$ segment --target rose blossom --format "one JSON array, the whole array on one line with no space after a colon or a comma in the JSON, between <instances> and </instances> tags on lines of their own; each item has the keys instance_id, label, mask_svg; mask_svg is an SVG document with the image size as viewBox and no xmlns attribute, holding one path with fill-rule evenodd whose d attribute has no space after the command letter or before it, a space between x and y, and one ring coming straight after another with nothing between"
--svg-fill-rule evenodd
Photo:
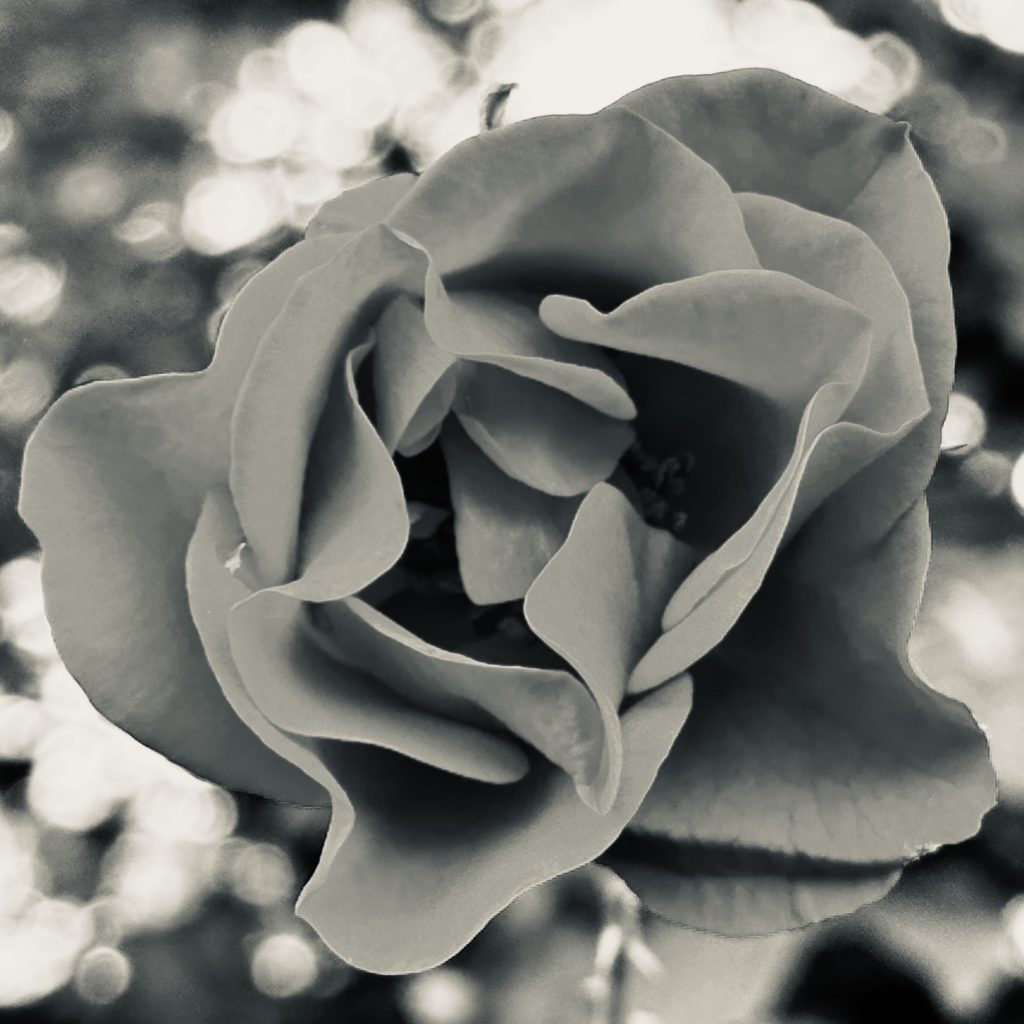
<instances>
[{"instance_id":1,"label":"rose blossom","mask_svg":"<svg viewBox=\"0 0 1024 1024\"><path fill-rule=\"evenodd\" d=\"M994 787L983 737L964 707L928 688L911 669L906 650L930 550L924 488L933 469L954 359L947 228L937 196L900 126L774 72L750 70L656 82L594 115L535 118L462 143L423 174L386 177L326 203L302 240L253 278L228 310L207 370L85 385L59 400L37 428L26 453L22 513L41 541L47 606L59 650L99 710L195 773L230 787L333 809L321 860L297 907L341 957L376 972L420 970L448 958L523 889L602 856L654 911L682 923L736 935L794 926L846 911L885 892L909 858L974 833Z\"/></svg>"}]
</instances>

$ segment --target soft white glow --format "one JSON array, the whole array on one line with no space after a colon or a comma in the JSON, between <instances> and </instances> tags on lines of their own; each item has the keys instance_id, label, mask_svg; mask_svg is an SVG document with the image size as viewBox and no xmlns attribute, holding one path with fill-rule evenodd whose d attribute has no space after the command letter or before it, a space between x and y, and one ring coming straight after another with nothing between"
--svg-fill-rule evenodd
<instances>
[{"instance_id":1,"label":"soft white glow","mask_svg":"<svg viewBox=\"0 0 1024 1024\"><path fill-rule=\"evenodd\" d=\"M0 694L0 760L25 760L29 758L34 745L42 734L47 724L47 716L39 702L23 696L10 694ZM2 888L2 866L0 866L0 888Z\"/></svg>"},{"instance_id":2,"label":"soft white glow","mask_svg":"<svg viewBox=\"0 0 1024 1024\"><path fill-rule=\"evenodd\" d=\"M299 128L299 107L287 94L264 88L248 88L234 94L223 104L212 119L209 130L210 140L215 152L224 160L236 163L252 163L271 159L284 153L295 141Z\"/></svg>"},{"instance_id":3,"label":"soft white glow","mask_svg":"<svg viewBox=\"0 0 1024 1024\"><path fill-rule=\"evenodd\" d=\"M255 172L225 171L201 179L192 186L186 197L182 218L182 232L189 245L201 253L219 255L252 243L266 235L282 223L284 213L282 201L270 176Z\"/></svg>"},{"instance_id":4,"label":"soft white glow","mask_svg":"<svg viewBox=\"0 0 1024 1024\"><path fill-rule=\"evenodd\" d=\"M251 956L250 966L253 983L259 991L270 997L284 999L296 996L309 989L317 980L318 968L315 950L309 941L292 932L279 932L263 938L256 946Z\"/></svg>"},{"instance_id":5,"label":"soft white glow","mask_svg":"<svg viewBox=\"0 0 1024 1024\"><path fill-rule=\"evenodd\" d=\"M36 849L37 843L37 833L31 820L0 810L0 929L4 920L17 917L31 901L38 885Z\"/></svg>"},{"instance_id":6,"label":"soft white glow","mask_svg":"<svg viewBox=\"0 0 1024 1024\"><path fill-rule=\"evenodd\" d=\"M947 414L942 426L940 446L944 453L961 456L969 454L983 443L987 428L985 413L979 403L966 394L954 392L950 398Z\"/></svg>"},{"instance_id":7,"label":"soft white glow","mask_svg":"<svg viewBox=\"0 0 1024 1024\"><path fill-rule=\"evenodd\" d=\"M39 819L50 825L72 831L86 831L99 825L113 814L121 794L116 786L112 785L107 766L107 753L100 730L89 726L66 724L48 732L37 744L27 787L28 806Z\"/></svg>"},{"instance_id":8,"label":"soft white glow","mask_svg":"<svg viewBox=\"0 0 1024 1024\"><path fill-rule=\"evenodd\" d=\"M1009 487L1011 496L1018 510L1024 513L1024 454L1021 454L1015 461L1011 473Z\"/></svg>"},{"instance_id":9,"label":"soft white glow","mask_svg":"<svg viewBox=\"0 0 1024 1024\"><path fill-rule=\"evenodd\" d=\"M197 843L218 843L231 834L237 824L238 812L234 798L225 790L177 772L173 778L157 778L133 794L129 808L129 818L136 828L151 835L167 840Z\"/></svg>"},{"instance_id":10,"label":"soft white glow","mask_svg":"<svg viewBox=\"0 0 1024 1024\"><path fill-rule=\"evenodd\" d=\"M357 165L369 159L373 146L372 134L345 121L332 110L322 108L312 113L306 123L304 139L312 158L326 167L340 170Z\"/></svg>"},{"instance_id":11,"label":"soft white glow","mask_svg":"<svg viewBox=\"0 0 1024 1024\"><path fill-rule=\"evenodd\" d=\"M117 215L126 200L126 186L123 178L114 168L101 162L84 162L71 168L61 176L56 192L57 207L67 220L80 224L96 223Z\"/></svg>"},{"instance_id":12,"label":"soft white glow","mask_svg":"<svg viewBox=\"0 0 1024 1024\"><path fill-rule=\"evenodd\" d=\"M31 905L22 916L10 921L0 921L0 1006L11 1007L27 1005L43 998L63 986L72 976L76 959L91 937L89 914L82 907L69 901L52 899L39 901Z\"/></svg>"},{"instance_id":13,"label":"soft white glow","mask_svg":"<svg viewBox=\"0 0 1024 1024\"><path fill-rule=\"evenodd\" d=\"M1024 53L1024 7L1019 0L938 0L939 8L949 24L961 31L971 34L984 36L997 45L1008 50Z\"/></svg>"},{"instance_id":14,"label":"soft white glow","mask_svg":"<svg viewBox=\"0 0 1024 1024\"><path fill-rule=\"evenodd\" d=\"M340 27L321 21L304 21L293 27L284 38L282 45L287 72L295 86L304 93L317 99L332 98L342 90L354 64L360 59L347 35Z\"/></svg>"},{"instance_id":15,"label":"soft white glow","mask_svg":"<svg viewBox=\"0 0 1024 1024\"><path fill-rule=\"evenodd\" d=\"M976 489L989 498L999 497L1007 490L1013 467L1013 461L1004 453L983 449L972 453L963 463L961 473Z\"/></svg>"},{"instance_id":16,"label":"soft white glow","mask_svg":"<svg viewBox=\"0 0 1024 1024\"><path fill-rule=\"evenodd\" d=\"M745 62L773 67L825 89L840 93L855 86L872 71L872 56L866 41L835 24L823 10L807 0L746 0L733 8L732 22L736 40L742 50L752 58Z\"/></svg>"},{"instance_id":17,"label":"soft white glow","mask_svg":"<svg viewBox=\"0 0 1024 1024\"><path fill-rule=\"evenodd\" d=\"M294 897L296 886L296 873L291 860L285 850L271 843L234 839L226 843L222 851L223 871L227 888L239 899L256 907L269 907L288 902Z\"/></svg>"},{"instance_id":18,"label":"soft white glow","mask_svg":"<svg viewBox=\"0 0 1024 1024\"><path fill-rule=\"evenodd\" d=\"M131 982L133 973L130 960L122 951L108 946L97 946L87 951L80 959L75 972L74 985L76 992L85 1002L98 1006L105 1006L114 1002L124 994Z\"/></svg>"},{"instance_id":19,"label":"soft white glow","mask_svg":"<svg viewBox=\"0 0 1024 1024\"><path fill-rule=\"evenodd\" d=\"M28 324L40 324L50 317L58 306L64 281L63 270L30 255L13 255L0 260L0 313L13 320Z\"/></svg>"},{"instance_id":20,"label":"soft white glow","mask_svg":"<svg viewBox=\"0 0 1024 1024\"><path fill-rule=\"evenodd\" d=\"M955 137L951 140L956 157L965 164L980 165L997 163L1006 156L1008 142L1004 128L997 122L987 118L970 116L957 126Z\"/></svg>"},{"instance_id":21,"label":"soft white glow","mask_svg":"<svg viewBox=\"0 0 1024 1024\"><path fill-rule=\"evenodd\" d=\"M209 847L170 843L156 837L127 833L120 837L104 859L102 891L115 901L121 926L127 935L170 929L192 918L209 890L212 873L213 852Z\"/></svg>"},{"instance_id":22,"label":"soft white glow","mask_svg":"<svg viewBox=\"0 0 1024 1024\"><path fill-rule=\"evenodd\" d=\"M484 0L427 0L427 9L431 17L441 22L454 25L463 24L477 16L485 6Z\"/></svg>"},{"instance_id":23,"label":"soft white glow","mask_svg":"<svg viewBox=\"0 0 1024 1024\"><path fill-rule=\"evenodd\" d=\"M13 144L17 134L16 123L12 115L7 111L0 108L0 156Z\"/></svg>"},{"instance_id":24,"label":"soft white glow","mask_svg":"<svg viewBox=\"0 0 1024 1024\"><path fill-rule=\"evenodd\" d=\"M480 995L475 983L466 973L455 968L441 967L407 979L401 991L401 1001L410 1018L418 1024L467 1024L477 1018L480 1008Z\"/></svg>"},{"instance_id":25,"label":"soft white glow","mask_svg":"<svg viewBox=\"0 0 1024 1024\"><path fill-rule=\"evenodd\" d=\"M0 426L19 427L28 424L44 412L53 397L56 387L54 370L49 363L31 356L22 356L0 368Z\"/></svg>"},{"instance_id":26,"label":"soft white glow","mask_svg":"<svg viewBox=\"0 0 1024 1024\"><path fill-rule=\"evenodd\" d=\"M965 662L977 671L987 674L1003 671L1018 661L1015 637L999 605L983 592L965 581L959 580L951 586L947 601L937 610L936 615L957 642Z\"/></svg>"},{"instance_id":27,"label":"soft white glow","mask_svg":"<svg viewBox=\"0 0 1024 1024\"><path fill-rule=\"evenodd\" d=\"M165 201L153 201L139 206L120 224L113 230L115 237L132 247L140 258L156 262L168 259L181 251L183 244L178 227L180 215L175 205Z\"/></svg>"}]
</instances>

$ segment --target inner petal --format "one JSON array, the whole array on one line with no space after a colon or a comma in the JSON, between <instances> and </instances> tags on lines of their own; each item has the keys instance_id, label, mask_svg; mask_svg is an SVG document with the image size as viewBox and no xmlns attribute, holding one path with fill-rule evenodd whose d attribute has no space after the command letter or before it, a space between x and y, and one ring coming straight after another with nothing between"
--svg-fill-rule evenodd
<instances>
[{"instance_id":1,"label":"inner petal","mask_svg":"<svg viewBox=\"0 0 1024 1024\"><path fill-rule=\"evenodd\" d=\"M609 475L633 439L632 427L595 411L588 406L545 385L518 377L490 365L467 366L454 407L461 426L498 467L516 480L553 496L568 497L582 493Z\"/></svg>"},{"instance_id":2,"label":"inner petal","mask_svg":"<svg viewBox=\"0 0 1024 1024\"><path fill-rule=\"evenodd\" d=\"M584 802L593 803L593 787L600 771L606 741L605 726L596 703L584 684L564 670L489 664L429 645L357 597L319 606L325 636L340 660L372 674L408 701L426 710L484 728L509 730L568 773Z\"/></svg>"}]
</instances>

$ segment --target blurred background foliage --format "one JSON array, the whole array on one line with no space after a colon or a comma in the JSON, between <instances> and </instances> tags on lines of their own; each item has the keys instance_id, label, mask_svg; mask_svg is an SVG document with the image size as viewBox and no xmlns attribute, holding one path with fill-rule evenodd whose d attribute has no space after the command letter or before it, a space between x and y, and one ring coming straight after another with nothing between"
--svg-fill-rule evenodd
<instances>
[{"instance_id":1,"label":"blurred background foliage","mask_svg":"<svg viewBox=\"0 0 1024 1024\"><path fill-rule=\"evenodd\" d=\"M923 859L885 901L839 922L766 939L724 940L645 922L646 945L634 948L629 1024L907 1021L1006 1024L1024 1019L1024 182L1024 4L1015 0L393 0L3 0L0 23L0 1019L26 1021L266 1024L334 1020L420 1024L585 1022L604 882L589 870L525 894L449 966L406 980L364 976L337 963L290 911L298 887L311 870L326 823L317 812L268 804L199 782L101 721L58 660L44 619L32 538L15 514L21 449L33 425L57 394L87 380L202 367L209 358L210 321L249 276L294 239L323 199L387 171L421 167L477 128L482 99L496 83L516 82L507 117L596 108L650 79L750 65L776 66L871 109L906 120L950 212L959 343L958 376L932 492L935 558L913 655L934 685L967 701L990 733L1003 796L978 839Z\"/></svg>"}]
</instances>

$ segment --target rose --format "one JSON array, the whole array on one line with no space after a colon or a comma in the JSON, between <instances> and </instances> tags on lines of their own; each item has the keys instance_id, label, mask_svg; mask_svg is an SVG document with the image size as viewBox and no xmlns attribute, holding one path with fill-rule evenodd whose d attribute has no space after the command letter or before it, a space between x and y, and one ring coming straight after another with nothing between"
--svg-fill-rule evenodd
<instances>
[{"instance_id":1,"label":"rose","mask_svg":"<svg viewBox=\"0 0 1024 1024\"><path fill-rule=\"evenodd\" d=\"M905 654L929 552L923 489L933 468L954 355L944 214L902 127L773 72L745 71L657 82L595 115L536 118L463 143L423 174L380 179L324 205L306 236L247 284L226 315L212 364L204 372L91 384L62 397L41 422L27 449L22 510L44 549L44 586L56 642L69 667L105 715L191 770L225 785L298 802L331 802L331 830L298 908L340 956L374 971L418 970L447 958L523 889L602 856L657 912L686 924L736 934L794 926L847 910L884 892L910 857L973 832L993 793L984 739L963 707L925 687Z\"/></svg>"}]
</instances>

